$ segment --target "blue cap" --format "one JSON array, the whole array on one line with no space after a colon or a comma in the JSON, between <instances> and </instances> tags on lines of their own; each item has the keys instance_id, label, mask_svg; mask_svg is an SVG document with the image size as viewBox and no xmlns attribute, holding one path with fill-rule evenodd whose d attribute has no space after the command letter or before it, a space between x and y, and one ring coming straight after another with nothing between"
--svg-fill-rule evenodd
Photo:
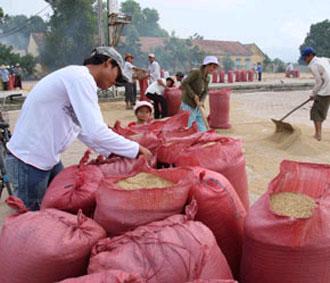
<instances>
[{"instance_id":1,"label":"blue cap","mask_svg":"<svg viewBox=\"0 0 330 283\"><path fill-rule=\"evenodd\" d=\"M311 47L305 47L301 52L301 58L303 59L311 54L315 55L316 54L315 50Z\"/></svg>"}]
</instances>

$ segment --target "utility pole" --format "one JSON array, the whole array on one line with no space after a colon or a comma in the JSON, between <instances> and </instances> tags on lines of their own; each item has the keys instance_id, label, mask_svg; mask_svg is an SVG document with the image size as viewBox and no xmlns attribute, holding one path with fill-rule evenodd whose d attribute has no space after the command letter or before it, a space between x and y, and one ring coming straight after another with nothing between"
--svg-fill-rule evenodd
<instances>
[{"instance_id":1,"label":"utility pole","mask_svg":"<svg viewBox=\"0 0 330 283\"><path fill-rule=\"evenodd\" d=\"M98 0L98 45L100 46L104 46L105 44L104 32L103 27L103 2L102 0Z\"/></svg>"},{"instance_id":2,"label":"utility pole","mask_svg":"<svg viewBox=\"0 0 330 283\"><path fill-rule=\"evenodd\" d=\"M118 0L107 0L108 8L108 45L114 47L118 44L120 40L120 36L125 25L131 23L131 16L126 15L119 13L118 4Z\"/></svg>"}]
</instances>

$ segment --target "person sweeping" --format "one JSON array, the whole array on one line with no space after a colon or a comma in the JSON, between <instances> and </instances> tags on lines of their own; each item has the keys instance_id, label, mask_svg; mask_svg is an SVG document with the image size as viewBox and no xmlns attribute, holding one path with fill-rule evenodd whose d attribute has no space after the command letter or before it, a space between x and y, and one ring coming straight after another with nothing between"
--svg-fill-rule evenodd
<instances>
[{"instance_id":1,"label":"person sweeping","mask_svg":"<svg viewBox=\"0 0 330 283\"><path fill-rule=\"evenodd\" d=\"M188 75L182 82L181 88L182 90L182 102L180 108L185 111L188 111L190 114L188 124L190 128L193 122L197 122L198 127L199 131L207 131L207 126L203 119L203 115L201 111L200 107L204 107L204 101L208 93L209 77L208 75L214 72L218 68L219 64L218 59L214 56L206 56L203 61L202 66L198 69L192 70Z\"/></svg>"},{"instance_id":2,"label":"person sweeping","mask_svg":"<svg viewBox=\"0 0 330 283\"><path fill-rule=\"evenodd\" d=\"M327 117L328 110L330 105L330 62L328 58L323 58L317 57L314 49L310 47L307 47L302 50L301 55L301 59L303 59L308 66L312 73L315 79L315 85L312 91L311 97L314 102L310 114L311 119L314 123L315 131L314 138L320 142L322 138L322 123Z\"/></svg>"}]
</instances>

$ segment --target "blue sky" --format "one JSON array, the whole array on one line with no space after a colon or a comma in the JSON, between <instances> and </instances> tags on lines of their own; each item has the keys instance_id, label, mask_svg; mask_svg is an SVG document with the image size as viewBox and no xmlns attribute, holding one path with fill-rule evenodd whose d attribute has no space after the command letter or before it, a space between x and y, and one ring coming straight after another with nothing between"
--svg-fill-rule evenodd
<instances>
[{"instance_id":1,"label":"blue sky","mask_svg":"<svg viewBox=\"0 0 330 283\"><path fill-rule=\"evenodd\" d=\"M187 37L196 33L202 35L205 39L226 40L239 41L243 43L249 43L254 42L267 54L272 58L278 57L285 61L296 61L299 56L298 49L308 32L311 24L319 22L330 18L330 0L279 0L275 1L265 0L143 0L138 1L142 8L148 7L157 9L160 15L160 23L163 28L170 32L175 31L177 36L182 37ZM0 0L0 6L4 8L5 12L11 15L16 14L23 14L30 15L40 10L48 4L42 0Z\"/></svg>"}]
</instances>

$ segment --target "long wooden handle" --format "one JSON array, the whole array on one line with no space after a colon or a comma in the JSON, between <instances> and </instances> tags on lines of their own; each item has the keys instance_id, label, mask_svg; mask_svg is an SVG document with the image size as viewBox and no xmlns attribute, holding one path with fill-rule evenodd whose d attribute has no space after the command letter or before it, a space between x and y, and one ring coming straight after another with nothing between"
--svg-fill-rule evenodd
<instances>
[{"instance_id":1,"label":"long wooden handle","mask_svg":"<svg viewBox=\"0 0 330 283\"><path fill-rule=\"evenodd\" d=\"M306 104L313 99L311 98L309 98L309 99L305 101L293 109L279 120L280 121L282 121L294 112Z\"/></svg>"},{"instance_id":2,"label":"long wooden handle","mask_svg":"<svg viewBox=\"0 0 330 283\"><path fill-rule=\"evenodd\" d=\"M202 116L203 121L208 131L210 129L209 124L206 117L204 109L202 106L198 105L199 110Z\"/></svg>"}]
</instances>

